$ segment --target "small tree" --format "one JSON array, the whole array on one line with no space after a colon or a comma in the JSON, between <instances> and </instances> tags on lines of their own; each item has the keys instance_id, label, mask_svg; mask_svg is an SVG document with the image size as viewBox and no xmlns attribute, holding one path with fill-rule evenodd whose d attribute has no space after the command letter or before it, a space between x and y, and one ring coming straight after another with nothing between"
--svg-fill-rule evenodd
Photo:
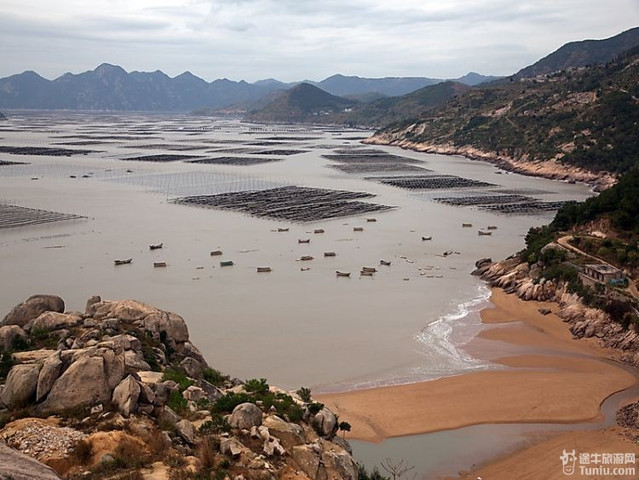
<instances>
[{"instance_id":1,"label":"small tree","mask_svg":"<svg viewBox=\"0 0 639 480\"><path fill-rule=\"evenodd\" d=\"M406 473L414 469L416 466L408 466L403 459L396 463L394 463L390 458L386 458L386 460L380 463L381 467L388 473L392 476L392 480L396 480Z\"/></svg>"},{"instance_id":2,"label":"small tree","mask_svg":"<svg viewBox=\"0 0 639 480\"><path fill-rule=\"evenodd\" d=\"M343 421L338 423L338 431L342 431L343 439L345 439L345 433L351 431L351 425L347 422Z\"/></svg>"},{"instance_id":3,"label":"small tree","mask_svg":"<svg viewBox=\"0 0 639 480\"><path fill-rule=\"evenodd\" d=\"M311 391L309 388L305 387L301 387L300 389L296 391L297 395L301 398L302 401L306 403L310 403L311 401Z\"/></svg>"}]
</instances>

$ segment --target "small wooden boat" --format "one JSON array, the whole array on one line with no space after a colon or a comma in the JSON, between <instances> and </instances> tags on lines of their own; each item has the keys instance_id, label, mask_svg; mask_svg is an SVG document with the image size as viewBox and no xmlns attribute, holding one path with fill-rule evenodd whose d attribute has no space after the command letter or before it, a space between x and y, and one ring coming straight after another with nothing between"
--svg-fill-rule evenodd
<instances>
[{"instance_id":1,"label":"small wooden boat","mask_svg":"<svg viewBox=\"0 0 639 480\"><path fill-rule=\"evenodd\" d=\"M308 255L304 255L299 258L300 261L309 261L315 259L312 256Z\"/></svg>"},{"instance_id":2,"label":"small wooden boat","mask_svg":"<svg viewBox=\"0 0 639 480\"><path fill-rule=\"evenodd\" d=\"M360 270L360 276L374 276L374 274L375 272L370 271L366 271L362 270L361 272Z\"/></svg>"},{"instance_id":3,"label":"small wooden boat","mask_svg":"<svg viewBox=\"0 0 639 480\"><path fill-rule=\"evenodd\" d=\"M74 179L78 177L75 175L70 175L70 178Z\"/></svg>"},{"instance_id":4,"label":"small wooden boat","mask_svg":"<svg viewBox=\"0 0 639 480\"><path fill-rule=\"evenodd\" d=\"M351 273L349 272L336 271L336 276L339 277L350 277Z\"/></svg>"},{"instance_id":5,"label":"small wooden boat","mask_svg":"<svg viewBox=\"0 0 639 480\"><path fill-rule=\"evenodd\" d=\"M478 233L478 235L483 236L488 236L492 235L492 231L485 231L479 230Z\"/></svg>"},{"instance_id":6,"label":"small wooden boat","mask_svg":"<svg viewBox=\"0 0 639 480\"><path fill-rule=\"evenodd\" d=\"M375 218L367 218L366 221L369 222L375 222L378 220Z\"/></svg>"},{"instance_id":7,"label":"small wooden boat","mask_svg":"<svg viewBox=\"0 0 639 480\"><path fill-rule=\"evenodd\" d=\"M313 233L316 234L320 234L325 233L324 229L320 229L322 228L318 229L315 229Z\"/></svg>"},{"instance_id":8,"label":"small wooden boat","mask_svg":"<svg viewBox=\"0 0 639 480\"><path fill-rule=\"evenodd\" d=\"M472 226L472 224L470 223L462 223L462 227L465 228L471 228Z\"/></svg>"},{"instance_id":9,"label":"small wooden boat","mask_svg":"<svg viewBox=\"0 0 639 480\"><path fill-rule=\"evenodd\" d=\"M353 230L355 232L362 232L364 231L363 227L354 227Z\"/></svg>"},{"instance_id":10,"label":"small wooden boat","mask_svg":"<svg viewBox=\"0 0 639 480\"><path fill-rule=\"evenodd\" d=\"M428 241L432 240L432 236L422 236L422 241Z\"/></svg>"},{"instance_id":11,"label":"small wooden boat","mask_svg":"<svg viewBox=\"0 0 639 480\"><path fill-rule=\"evenodd\" d=\"M271 267L257 267L257 271L258 273L262 273L271 272L272 271Z\"/></svg>"},{"instance_id":12,"label":"small wooden boat","mask_svg":"<svg viewBox=\"0 0 639 480\"><path fill-rule=\"evenodd\" d=\"M211 251L210 254L212 256L218 256L223 254L224 253L220 250L214 250L216 251Z\"/></svg>"},{"instance_id":13,"label":"small wooden boat","mask_svg":"<svg viewBox=\"0 0 639 480\"><path fill-rule=\"evenodd\" d=\"M278 227L277 230L277 232L288 232L289 230L288 226L287 228Z\"/></svg>"},{"instance_id":14,"label":"small wooden boat","mask_svg":"<svg viewBox=\"0 0 639 480\"><path fill-rule=\"evenodd\" d=\"M380 265L386 266L390 266L391 265L391 261L380 260Z\"/></svg>"},{"instance_id":15,"label":"small wooden boat","mask_svg":"<svg viewBox=\"0 0 639 480\"><path fill-rule=\"evenodd\" d=\"M220 263L220 267L234 266L232 265L234 265L233 261L227 260L229 261L221 261Z\"/></svg>"},{"instance_id":16,"label":"small wooden boat","mask_svg":"<svg viewBox=\"0 0 639 480\"><path fill-rule=\"evenodd\" d=\"M304 271L309 271L310 269L310 267L301 267L301 269L299 270Z\"/></svg>"},{"instance_id":17,"label":"small wooden boat","mask_svg":"<svg viewBox=\"0 0 639 480\"><path fill-rule=\"evenodd\" d=\"M336 253L331 251L327 251L329 252L324 252L324 257L335 257L336 255Z\"/></svg>"},{"instance_id":18,"label":"small wooden boat","mask_svg":"<svg viewBox=\"0 0 639 480\"><path fill-rule=\"evenodd\" d=\"M492 226L487 226L487 230L495 230L499 227L495 226L490 225Z\"/></svg>"},{"instance_id":19,"label":"small wooden boat","mask_svg":"<svg viewBox=\"0 0 639 480\"><path fill-rule=\"evenodd\" d=\"M116 266L119 265L131 264L132 262L132 258L127 258L129 259L115 260L114 259L114 263Z\"/></svg>"},{"instance_id":20,"label":"small wooden boat","mask_svg":"<svg viewBox=\"0 0 639 480\"><path fill-rule=\"evenodd\" d=\"M153 244L149 246L149 249L152 250L162 249L163 247L163 243L158 243L160 244Z\"/></svg>"},{"instance_id":21,"label":"small wooden boat","mask_svg":"<svg viewBox=\"0 0 639 480\"><path fill-rule=\"evenodd\" d=\"M362 267L362 272L368 272L373 273L377 272L377 269L374 267Z\"/></svg>"},{"instance_id":22,"label":"small wooden boat","mask_svg":"<svg viewBox=\"0 0 639 480\"><path fill-rule=\"evenodd\" d=\"M310 239L298 239L298 243L301 244L308 244L310 243Z\"/></svg>"},{"instance_id":23,"label":"small wooden boat","mask_svg":"<svg viewBox=\"0 0 639 480\"><path fill-rule=\"evenodd\" d=\"M154 268L159 268L168 266L167 265L167 263L165 262L154 262Z\"/></svg>"}]
</instances>

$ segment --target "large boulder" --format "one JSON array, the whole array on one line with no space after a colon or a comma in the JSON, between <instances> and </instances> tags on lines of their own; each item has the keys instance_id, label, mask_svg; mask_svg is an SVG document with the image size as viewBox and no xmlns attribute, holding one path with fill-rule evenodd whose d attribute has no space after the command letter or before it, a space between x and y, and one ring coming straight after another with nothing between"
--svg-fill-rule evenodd
<instances>
[{"instance_id":1,"label":"large boulder","mask_svg":"<svg viewBox=\"0 0 639 480\"><path fill-rule=\"evenodd\" d=\"M36 330L45 331L49 331L76 326L84 321L79 315L59 313L49 311L51 312L45 312L41 314L36 318L25 325L25 330L36 331Z\"/></svg>"},{"instance_id":2,"label":"large boulder","mask_svg":"<svg viewBox=\"0 0 639 480\"><path fill-rule=\"evenodd\" d=\"M232 428L247 429L247 430L254 426L260 426L262 423L262 412L255 404L248 402L236 406L229 418L228 423Z\"/></svg>"},{"instance_id":3,"label":"large boulder","mask_svg":"<svg viewBox=\"0 0 639 480\"><path fill-rule=\"evenodd\" d=\"M157 310L144 318L144 328L155 335L164 342L171 340L177 343L185 342L189 340L188 330L186 323L179 315L172 313Z\"/></svg>"},{"instance_id":4,"label":"large boulder","mask_svg":"<svg viewBox=\"0 0 639 480\"><path fill-rule=\"evenodd\" d=\"M310 478L313 479L319 478L318 473L320 465L320 458L317 450L321 450L315 445L301 445L293 447L290 451L291 456L300 469Z\"/></svg>"},{"instance_id":5,"label":"large boulder","mask_svg":"<svg viewBox=\"0 0 639 480\"><path fill-rule=\"evenodd\" d=\"M42 404L42 409L47 412L62 411L80 406L93 405L111 400L111 390L105 365L105 359L101 356L92 356L84 355L74 361L64 373L55 381L47 398Z\"/></svg>"},{"instance_id":6,"label":"large boulder","mask_svg":"<svg viewBox=\"0 0 639 480\"><path fill-rule=\"evenodd\" d=\"M14 344L15 340L19 337L26 338L26 334L20 326L16 325L8 325L0 327L0 350L10 350Z\"/></svg>"},{"instance_id":7,"label":"large boulder","mask_svg":"<svg viewBox=\"0 0 639 480\"><path fill-rule=\"evenodd\" d=\"M39 462L33 458L17 451L0 442L0 473L3 479L26 480L60 480L61 478L50 468Z\"/></svg>"},{"instance_id":8,"label":"large boulder","mask_svg":"<svg viewBox=\"0 0 639 480\"><path fill-rule=\"evenodd\" d=\"M149 365L144 359L142 352L138 351L130 350L126 350L124 353L126 371L128 372L147 371L151 369Z\"/></svg>"},{"instance_id":9,"label":"large boulder","mask_svg":"<svg viewBox=\"0 0 639 480\"><path fill-rule=\"evenodd\" d=\"M39 402L48 394L61 372L63 365L59 351L46 359L39 374L37 385L36 402Z\"/></svg>"},{"instance_id":10,"label":"large boulder","mask_svg":"<svg viewBox=\"0 0 639 480\"><path fill-rule=\"evenodd\" d=\"M275 415L271 415L264 419L262 425L268 428L270 435L278 439L284 448L289 451L295 446L301 445L306 443L304 436L303 429L297 424L287 422Z\"/></svg>"},{"instance_id":11,"label":"large boulder","mask_svg":"<svg viewBox=\"0 0 639 480\"><path fill-rule=\"evenodd\" d=\"M61 313L64 312L65 304L63 299L54 295L33 295L24 302L18 305L8 314L4 318L0 324L0 326L11 325L17 325L22 327L39 316L43 313L49 311Z\"/></svg>"},{"instance_id":12,"label":"large boulder","mask_svg":"<svg viewBox=\"0 0 639 480\"><path fill-rule=\"evenodd\" d=\"M193 425L189 420L183 419L178 422L174 425L179 436L188 443L192 445L195 444L195 430Z\"/></svg>"},{"instance_id":13,"label":"large boulder","mask_svg":"<svg viewBox=\"0 0 639 480\"><path fill-rule=\"evenodd\" d=\"M7 377L4 388L2 391L0 401L9 408L18 408L30 402L36 393L39 374L42 366L38 364L26 364L24 365L16 365L10 371Z\"/></svg>"},{"instance_id":14,"label":"large boulder","mask_svg":"<svg viewBox=\"0 0 639 480\"><path fill-rule=\"evenodd\" d=\"M326 478L338 478L344 480L358 480L358 467L352 456L347 451L333 445L325 449L321 457L326 473Z\"/></svg>"},{"instance_id":15,"label":"large boulder","mask_svg":"<svg viewBox=\"0 0 639 480\"><path fill-rule=\"evenodd\" d=\"M325 437L329 438L333 436L337 429L337 419L334 413L327 408L323 408L321 411L316 414L313 418L313 424L317 427L318 433Z\"/></svg>"},{"instance_id":16,"label":"large boulder","mask_svg":"<svg viewBox=\"0 0 639 480\"><path fill-rule=\"evenodd\" d=\"M112 403L117 406L119 411L126 417L137 410L137 405L141 390L140 386L133 376L129 375L117 385L113 392Z\"/></svg>"}]
</instances>

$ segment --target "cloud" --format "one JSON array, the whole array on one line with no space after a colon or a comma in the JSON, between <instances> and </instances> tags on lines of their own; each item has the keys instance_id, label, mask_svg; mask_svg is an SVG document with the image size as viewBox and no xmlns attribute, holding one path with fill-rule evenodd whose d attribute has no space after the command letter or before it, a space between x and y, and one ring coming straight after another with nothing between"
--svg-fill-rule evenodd
<instances>
[{"instance_id":1,"label":"cloud","mask_svg":"<svg viewBox=\"0 0 639 480\"><path fill-rule=\"evenodd\" d=\"M0 6L0 51L3 55L0 77L31 68L50 78L68 71L88 70L105 61L136 70L162 70L174 76L188 69L208 80L220 77L250 80L273 77L288 81L305 78L319 79L337 72L367 76L394 76L398 75L456 77L473 70L489 74L509 74L549 53L568 41L611 36L633 26L639 16L637 0L564 0L560 2L545 0L406 0L399 2L380 0L106 0L78 1L4 0Z\"/></svg>"}]
</instances>

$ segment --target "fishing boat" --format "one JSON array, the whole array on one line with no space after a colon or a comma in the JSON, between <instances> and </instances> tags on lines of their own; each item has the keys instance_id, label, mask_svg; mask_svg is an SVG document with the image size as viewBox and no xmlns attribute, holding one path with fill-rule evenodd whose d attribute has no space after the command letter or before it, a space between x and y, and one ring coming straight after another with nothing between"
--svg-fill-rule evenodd
<instances>
[{"instance_id":1,"label":"fishing boat","mask_svg":"<svg viewBox=\"0 0 639 480\"><path fill-rule=\"evenodd\" d=\"M369 222L375 222L378 220L375 218L367 218L366 221Z\"/></svg>"},{"instance_id":2,"label":"fishing boat","mask_svg":"<svg viewBox=\"0 0 639 480\"><path fill-rule=\"evenodd\" d=\"M422 236L422 241L428 241L432 240L432 236Z\"/></svg>"},{"instance_id":3,"label":"fishing boat","mask_svg":"<svg viewBox=\"0 0 639 480\"><path fill-rule=\"evenodd\" d=\"M301 269L299 270L304 271L309 271L310 269L310 267L301 267Z\"/></svg>"},{"instance_id":4,"label":"fishing boat","mask_svg":"<svg viewBox=\"0 0 639 480\"><path fill-rule=\"evenodd\" d=\"M313 257L309 255L304 255L299 258L300 261L308 261L313 260Z\"/></svg>"},{"instance_id":5,"label":"fishing boat","mask_svg":"<svg viewBox=\"0 0 639 480\"><path fill-rule=\"evenodd\" d=\"M314 234L320 234L325 233L325 230L320 228L321 229L316 229L314 230Z\"/></svg>"},{"instance_id":6,"label":"fishing boat","mask_svg":"<svg viewBox=\"0 0 639 480\"><path fill-rule=\"evenodd\" d=\"M377 272L377 269L374 267L362 267L362 272L368 272L373 273Z\"/></svg>"},{"instance_id":7,"label":"fishing boat","mask_svg":"<svg viewBox=\"0 0 639 480\"><path fill-rule=\"evenodd\" d=\"M257 271L258 273L262 273L271 272L272 271L271 267L257 267Z\"/></svg>"},{"instance_id":8,"label":"fishing boat","mask_svg":"<svg viewBox=\"0 0 639 480\"><path fill-rule=\"evenodd\" d=\"M336 276L339 277L350 277L351 273L349 272L336 271Z\"/></svg>"},{"instance_id":9,"label":"fishing boat","mask_svg":"<svg viewBox=\"0 0 639 480\"><path fill-rule=\"evenodd\" d=\"M167 265L167 263L165 262L154 262L154 268L159 268L168 266Z\"/></svg>"},{"instance_id":10,"label":"fishing boat","mask_svg":"<svg viewBox=\"0 0 639 480\"><path fill-rule=\"evenodd\" d=\"M149 249L152 250L162 249L163 247L163 243L158 243L160 244L153 244L149 246Z\"/></svg>"},{"instance_id":11,"label":"fishing boat","mask_svg":"<svg viewBox=\"0 0 639 480\"><path fill-rule=\"evenodd\" d=\"M488 236L492 235L492 231L485 231L479 230L478 233L478 235L483 236Z\"/></svg>"},{"instance_id":12,"label":"fishing boat","mask_svg":"<svg viewBox=\"0 0 639 480\"><path fill-rule=\"evenodd\" d=\"M116 265L120 265L131 264L132 262L132 258L127 258L129 259L115 260L114 259L114 264Z\"/></svg>"},{"instance_id":13,"label":"fishing boat","mask_svg":"<svg viewBox=\"0 0 639 480\"><path fill-rule=\"evenodd\" d=\"M465 228L471 228L472 226L472 224L470 223L462 223L462 227Z\"/></svg>"},{"instance_id":14,"label":"fishing boat","mask_svg":"<svg viewBox=\"0 0 639 480\"><path fill-rule=\"evenodd\" d=\"M308 244L310 243L310 239L298 239L298 243L301 244Z\"/></svg>"},{"instance_id":15,"label":"fishing boat","mask_svg":"<svg viewBox=\"0 0 639 480\"><path fill-rule=\"evenodd\" d=\"M380 261L380 265L386 266L390 266L391 265L391 261L381 260Z\"/></svg>"},{"instance_id":16,"label":"fishing boat","mask_svg":"<svg viewBox=\"0 0 639 480\"><path fill-rule=\"evenodd\" d=\"M353 230L355 232L362 232L364 231L363 227L354 227Z\"/></svg>"},{"instance_id":17,"label":"fishing boat","mask_svg":"<svg viewBox=\"0 0 639 480\"><path fill-rule=\"evenodd\" d=\"M223 254L224 253L220 250L213 250L215 251L211 251L210 254L212 256L219 256Z\"/></svg>"},{"instance_id":18,"label":"fishing boat","mask_svg":"<svg viewBox=\"0 0 639 480\"><path fill-rule=\"evenodd\" d=\"M373 276L375 272L369 271L365 271L363 269L360 273L360 276Z\"/></svg>"},{"instance_id":19,"label":"fishing boat","mask_svg":"<svg viewBox=\"0 0 639 480\"><path fill-rule=\"evenodd\" d=\"M495 230L499 227L492 225L491 226L487 226L487 230Z\"/></svg>"},{"instance_id":20,"label":"fishing boat","mask_svg":"<svg viewBox=\"0 0 639 480\"><path fill-rule=\"evenodd\" d=\"M221 261L220 263L220 267L234 266L232 265L234 265L233 261L227 260L229 261Z\"/></svg>"},{"instance_id":21,"label":"fishing boat","mask_svg":"<svg viewBox=\"0 0 639 480\"><path fill-rule=\"evenodd\" d=\"M335 257L336 255L336 253L331 251L326 251L328 252L324 252L324 257Z\"/></svg>"},{"instance_id":22,"label":"fishing boat","mask_svg":"<svg viewBox=\"0 0 639 480\"><path fill-rule=\"evenodd\" d=\"M289 230L288 226L287 228L278 227L277 230L277 232L288 232Z\"/></svg>"}]
</instances>

